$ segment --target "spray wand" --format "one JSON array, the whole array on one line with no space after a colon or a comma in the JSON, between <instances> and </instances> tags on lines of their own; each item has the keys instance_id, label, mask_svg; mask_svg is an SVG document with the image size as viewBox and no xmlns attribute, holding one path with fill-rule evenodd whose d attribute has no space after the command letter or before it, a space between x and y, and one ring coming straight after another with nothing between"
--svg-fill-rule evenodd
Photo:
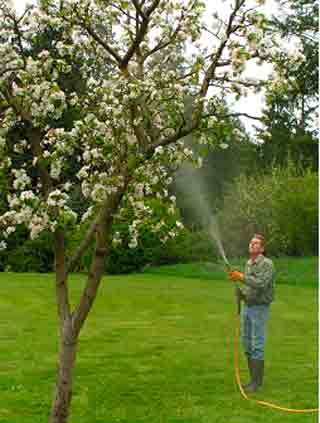
<instances>
[{"instance_id":1,"label":"spray wand","mask_svg":"<svg viewBox=\"0 0 320 423\"><path fill-rule=\"evenodd\" d=\"M237 286L235 289L235 293L237 308L238 315L242 314L241 313L241 298L239 294L239 289ZM224 261L225 267L226 272L231 272L232 270L231 264L229 262L225 255L226 254L222 254L222 257Z\"/></svg>"},{"instance_id":2,"label":"spray wand","mask_svg":"<svg viewBox=\"0 0 320 423\"><path fill-rule=\"evenodd\" d=\"M225 266L225 270L228 272L232 271L232 269L231 265L225 256L222 256L222 257L224 261Z\"/></svg>"}]
</instances>

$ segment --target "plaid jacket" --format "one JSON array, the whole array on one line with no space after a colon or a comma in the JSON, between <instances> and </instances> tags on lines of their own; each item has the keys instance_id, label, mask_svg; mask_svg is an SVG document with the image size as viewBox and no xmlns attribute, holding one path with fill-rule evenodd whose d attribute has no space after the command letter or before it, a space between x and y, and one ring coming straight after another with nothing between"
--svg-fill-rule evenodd
<instances>
[{"instance_id":1,"label":"plaid jacket","mask_svg":"<svg viewBox=\"0 0 320 423\"><path fill-rule=\"evenodd\" d=\"M244 282L245 285L240 287L243 299L248 305L269 304L274 300L274 293L275 273L273 263L271 260L260 254L253 263L251 259L249 259L245 267Z\"/></svg>"}]
</instances>

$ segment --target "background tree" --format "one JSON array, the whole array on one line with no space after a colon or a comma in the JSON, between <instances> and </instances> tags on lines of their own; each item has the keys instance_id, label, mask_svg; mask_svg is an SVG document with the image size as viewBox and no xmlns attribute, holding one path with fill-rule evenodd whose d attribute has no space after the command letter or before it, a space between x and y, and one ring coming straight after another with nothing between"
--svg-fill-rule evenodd
<instances>
[{"instance_id":1,"label":"background tree","mask_svg":"<svg viewBox=\"0 0 320 423\"><path fill-rule=\"evenodd\" d=\"M261 145L260 154L262 167L271 162L284 166L288 159L288 154L291 160L304 166L309 166L316 171L318 164L318 141L317 120L319 67L318 62L318 48L319 2L312 0L299 0L295 1L280 1L280 6L284 13L282 18L274 17L272 21L270 30L280 35L285 42L291 46L295 43L299 44L300 52L305 58L302 63L290 47L288 52L282 52L275 62L275 73L272 77L273 83L267 93L267 108L265 112L265 120L269 133L269 137L261 136L265 142Z\"/></svg>"},{"instance_id":2,"label":"background tree","mask_svg":"<svg viewBox=\"0 0 320 423\"><path fill-rule=\"evenodd\" d=\"M153 196L170 201L167 187L171 182L171 173L185 160L194 161L192 151L184 145L183 138L193 132L204 144L208 139L200 134L225 116L224 111L208 94L210 85L216 80L217 90L226 91L232 73L232 85L240 95L244 86L252 87L241 75L248 60L262 56L271 60L274 52L265 42L265 17L245 0L238 0L228 3L230 13L226 22L220 22L209 50L201 48L199 42L202 27L201 20L204 4L198 0L181 1L175 0L121 0L112 2L80 0L76 1L41 1L41 7L29 7L21 17L17 17L4 0L0 4L0 53L4 59L0 65L0 170L8 185L4 212L0 218L2 248L6 248L6 239L20 226L27 228L33 240L45 231L52 232L55 258L56 292L60 330L60 348L56 387L49 423L63 423L67 421L72 393L72 377L80 331L93 305L112 243L120 242L119 233L114 231L117 219L129 212L133 219L128 228L130 248L138 246L140 228L147 224L156 230L151 203L147 203ZM72 309L68 287L68 277L91 244L93 252L86 283L78 303ZM83 238L71 255L66 256L66 245L71 229L83 227ZM193 97L192 118L185 121L184 100L186 95ZM79 192L85 206L79 209L74 201L73 192ZM189 57L184 54L186 43L193 43L196 52ZM172 63L184 63L185 75L172 69ZM49 30L48 45L45 49L42 41ZM163 220L163 241L168 238Z\"/></svg>"},{"instance_id":3,"label":"background tree","mask_svg":"<svg viewBox=\"0 0 320 423\"><path fill-rule=\"evenodd\" d=\"M252 233L259 232L267 234L266 253L270 256L305 256L318 254L318 174L309 170L299 169L291 162L290 166L283 168L273 166L268 173L255 175L241 175L228 187L224 199L224 206L219 211L219 218L221 230L224 235L224 245L229 256L239 257L247 255L248 241Z\"/></svg>"}]
</instances>

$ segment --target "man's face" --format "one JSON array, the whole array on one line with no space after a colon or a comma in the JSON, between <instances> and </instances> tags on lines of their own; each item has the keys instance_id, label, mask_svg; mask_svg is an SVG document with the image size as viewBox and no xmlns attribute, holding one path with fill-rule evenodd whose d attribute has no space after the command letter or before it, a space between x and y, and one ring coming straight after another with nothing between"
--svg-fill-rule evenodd
<instances>
[{"instance_id":1,"label":"man's face","mask_svg":"<svg viewBox=\"0 0 320 423\"><path fill-rule=\"evenodd\" d=\"M264 252L264 248L260 239L256 238L252 238L249 244L249 251L250 255L258 255L263 253Z\"/></svg>"}]
</instances>

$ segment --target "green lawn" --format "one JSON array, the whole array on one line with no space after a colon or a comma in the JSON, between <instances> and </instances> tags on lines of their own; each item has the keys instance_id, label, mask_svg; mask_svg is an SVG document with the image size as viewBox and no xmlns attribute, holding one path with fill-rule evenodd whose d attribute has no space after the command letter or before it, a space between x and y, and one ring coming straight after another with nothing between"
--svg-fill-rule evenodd
<instances>
[{"instance_id":1,"label":"green lawn","mask_svg":"<svg viewBox=\"0 0 320 423\"><path fill-rule=\"evenodd\" d=\"M282 257L280 258L273 258L274 266L275 264L277 284L286 284L304 286L318 286L318 258L314 257L298 258ZM145 268L144 273L161 275L176 276L186 278L197 278L210 280L215 279L225 279L225 267L224 263L219 262L217 263L196 263L172 265L163 266L155 268ZM231 264L232 268L243 270L247 259L232 259Z\"/></svg>"},{"instance_id":2,"label":"green lawn","mask_svg":"<svg viewBox=\"0 0 320 423\"><path fill-rule=\"evenodd\" d=\"M149 269L146 274L106 277L103 281L95 306L82 333L75 375L74 393L70 423L312 423L317 422L317 415L294 415L263 408L242 400L236 386L233 372L234 298L232 285L221 271L216 279L210 279L185 269L186 277L182 277L183 270L181 266L176 269L176 275L170 276L162 269ZM54 294L53 275L1 273L0 278L0 423L45 423L50 405L57 357L57 322ZM313 282L296 284L292 277L299 274L299 261L287 260L288 281L293 280L293 285L285 284L285 276L277 289L277 299L272 308L267 345L265 389L255 397L275 402L286 407L308 408L317 406L318 338L318 291ZM73 300L79 295L85 277L75 274L71 283ZM245 361L241 355L242 378L246 379Z\"/></svg>"}]
</instances>

